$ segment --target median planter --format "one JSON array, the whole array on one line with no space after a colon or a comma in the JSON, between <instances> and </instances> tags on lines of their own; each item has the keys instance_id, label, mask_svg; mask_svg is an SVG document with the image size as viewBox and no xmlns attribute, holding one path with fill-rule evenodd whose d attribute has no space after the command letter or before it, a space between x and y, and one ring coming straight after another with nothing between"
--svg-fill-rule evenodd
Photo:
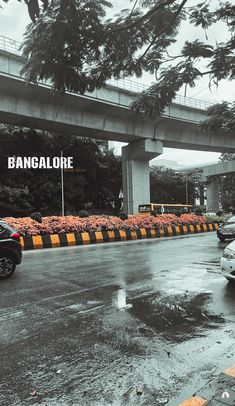
<instances>
[{"instance_id":1,"label":"median planter","mask_svg":"<svg viewBox=\"0 0 235 406\"><path fill-rule=\"evenodd\" d=\"M36 249L67 246L91 244L107 242L133 240L148 238L156 238L181 235L192 233L198 233L210 231L215 231L218 227L217 223L207 223L204 217L191 214L183 214L180 218L172 214L167 214L155 216L138 214L136 215L131 215L126 219L122 219L114 216L96 215L80 217L78 216L57 216L43 217L40 222L36 221L30 217L18 218L9 217L4 219L5 221L19 232L21 236L21 242L23 249Z\"/></svg>"},{"instance_id":2,"label":"median planter","mask_svg":"<svg viewBox=\"0 0 235 406\"><path fill-rule=\"evenodd\" d=\"M103 230L99 231L77 232L63 233L51 234L31 235L21 236L21 241L22 249L26 250L37 249L61 247L80 245L84 245L118 241L122 241L143 239L154 238L167 237L198 233L208 232L217 230L219 224L213 223L205 223L201 224L174 225L158 228L141 228L133 230L127 229Z\"/></svg>"}]
</instances>

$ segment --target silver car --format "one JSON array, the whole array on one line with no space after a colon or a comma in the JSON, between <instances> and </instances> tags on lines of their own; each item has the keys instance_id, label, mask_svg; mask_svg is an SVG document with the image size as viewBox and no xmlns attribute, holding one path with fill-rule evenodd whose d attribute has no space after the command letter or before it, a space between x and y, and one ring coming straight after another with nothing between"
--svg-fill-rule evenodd
<instances>
[{"instance_id":1,"label":"silver car","mask_svg":"<svg viewBox=\"0 0 235 406\"><path fill-rule=\"evenodd\" d=\"M223 225L219 226L219 227L217 231L217 235L220 240L221 241L225 241L225 239L235 239L235 216L231 216Z\"/></svg>"},{"instance_id":2,"label":"silver car","mask_svg":"<svg viewBox=\"0 0 235 406\"><path fill-rule=\"evenodd\" d=\"M235 281L235 241L232 241L224 250L223 255L221 258L220 262L222 273L225 278L230 281Z\"/></svg>"}]
</instances>

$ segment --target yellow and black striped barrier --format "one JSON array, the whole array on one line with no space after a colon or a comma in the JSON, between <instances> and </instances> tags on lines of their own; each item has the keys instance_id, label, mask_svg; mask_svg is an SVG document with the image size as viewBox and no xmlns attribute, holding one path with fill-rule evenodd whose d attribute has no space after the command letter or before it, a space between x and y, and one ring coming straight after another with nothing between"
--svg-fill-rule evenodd
<instances>
[{"instance_id":1,"label":"yellow and black striped barrier","mask_svg":"<svg viewBox=\"0 0 235 406\"><path fill-rule=\"evenodd\" d=\"M201 389L198 392L188 399L179 404L178 406L216 406L235 405L235 364L231 367L226 369L221 373L216 378L211 380Z\"/></svg>"},{"instance_id":2,"label":"yellow and black striped barrier","mask_svg":"<svg viewBox=\"0 0 235 406\"><path fill-rule=\"evenodd\" d=\"M26 250L47 248L64 247L68 246L101 243L118 241L122 241L143 239L176 236L188 234L201 233L205 232L216 231L218 227L218 224L198 224L196 225L170 226L159 229L148 229L142 228L135 230L123 230L101 231L78 232L68 233L63 233L48 235L25 236L21 237L21 241L22 249Z\"/></svg>"}]
</instances>

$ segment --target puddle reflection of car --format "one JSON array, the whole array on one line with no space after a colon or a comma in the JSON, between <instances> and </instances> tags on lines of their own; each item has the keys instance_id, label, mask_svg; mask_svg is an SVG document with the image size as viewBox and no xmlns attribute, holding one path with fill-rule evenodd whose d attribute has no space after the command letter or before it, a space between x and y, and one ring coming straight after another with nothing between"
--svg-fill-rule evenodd
<instances>
[{"instance_id":1,"label":"puddle reflection of car","mask_svg":"<svg viewBox=\"0 0 235 406\"><path fill-rule=\"evenodd\" d=\"M235 241L232 241L224 250L223 255L221 258L220 262L223 276L228 280L231 281L235 281Z\"/></svg>"},{"instance_id":2,"label":"puddle reflection of car","mask_svg":"<svg viewBox=\"0 0 235 406\"><path fill-rule=\"evenodd\" d=\"M20 236L17 231L4 222L5 221L0 220L0 279L6 279L10 277L15 271L16 265L20 264L22 257L21 247L20 240Z\"/></svg>"},{"instance_id":3,"label":"puddle reflection of car","mask_svg":"<svg viewBox=\"0 0 235 406\"><path fill-rule=\"evenodd\" d=\"M217 231L217 235L220 240L221 241L225 241L225 239L235 239L235 216L231 216L226 222L219 226L218 230Z\"/></svg>"}]
</instances>

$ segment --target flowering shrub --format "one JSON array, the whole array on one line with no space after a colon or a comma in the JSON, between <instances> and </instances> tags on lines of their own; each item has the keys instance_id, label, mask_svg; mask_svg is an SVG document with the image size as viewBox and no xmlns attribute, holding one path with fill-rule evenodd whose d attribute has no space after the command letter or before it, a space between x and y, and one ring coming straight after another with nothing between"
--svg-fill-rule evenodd
<instances>
[{"instance_id":1,"label":"flowering shrub","mask_svg":"<svg viewBox=\"0 0 235 406\"><path fill-rule=\"evenodd\" d=\"M222 223L227 221L231 216L231 214L224 214L220 216L216 215L208 215L206 214L204 215L206 222L216 223L214 222L218 223Z\"/></svg>"},{"instance_id":2,"label":"flowering shrub","mask_svg":"<svg viewBox=\"0 0 235 406\"><path fill-rule=\"evenodd\" d=\"M39 223L29 217L19 218L8 217L4 219L8 224L17 230L23 236L29 235L52 234L74 232L113 230L135 230L141 228L151 229L155 228L159 229L163 227L167 227L173 225L202 224L206 222L204 217L191 214L184 214L180 217L170 214L159 215L159 216L142 215L136 214L138 215L130 215L127 220L122 220L118 217L112 216L98 215L100 216L95 215L83 218L75 216L51 216L42 218L42 223Z\"/></svg>"},{"instance_id":3,"label":"flowering shrub","mask_svg":"<svg viewBox=\"0 0 235 406\"><path fill-rule=\"evenodd\" d=\"M202 224L206 223L206 222L205 218L201 215L200 216L193 214L182 214L180 218L184 224Z\"/></svg>"}]
</instances>

